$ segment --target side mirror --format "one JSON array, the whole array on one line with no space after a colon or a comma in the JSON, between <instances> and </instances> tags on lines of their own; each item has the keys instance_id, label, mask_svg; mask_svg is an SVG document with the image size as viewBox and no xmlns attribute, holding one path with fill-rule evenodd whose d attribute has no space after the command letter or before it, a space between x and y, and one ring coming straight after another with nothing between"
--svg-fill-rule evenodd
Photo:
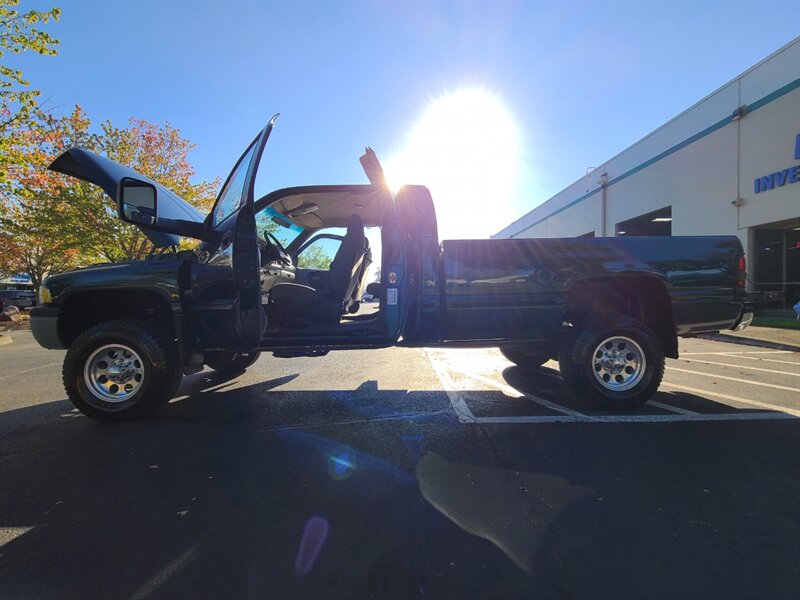
<instances>
[{"instance_id":1,"label":"side mirror","mask_svg":"<svg viewBox=\"0 0 800 600\"><path fill-rule=\"evenodd\" d=\"M157 194L155 186L143 181L125 177L121 182L119 199L120 215L122 219L131 223L141 225L155 225L157 220Z\"/></svg>"}]
</instances>

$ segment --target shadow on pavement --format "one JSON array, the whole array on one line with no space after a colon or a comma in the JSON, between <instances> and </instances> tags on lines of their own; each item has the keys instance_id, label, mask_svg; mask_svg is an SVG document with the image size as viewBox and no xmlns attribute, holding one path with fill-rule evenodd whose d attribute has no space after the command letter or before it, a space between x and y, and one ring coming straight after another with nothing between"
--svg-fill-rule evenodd
<instances>
[{"instance_id":1,"label":"shadow on pavement","mask_svg":"<svg viewBox=\"0 0 800 600\"><path fill-rule=\"evenodd\" d=\"M185 379L181 396L147 421L104 425L75 414L65 400L1 414L0 585L4 598L347 597L575 597L791 596L799 584L796 460L797 430L794 422L711 423L631 426L575 423L536 427L462 425L455 420L445 391L382 390L371 380L354 391L303 391L279 389L296 378L292 375L232 389L234 378L206 372ZM547 376L512 368L503 374L512 386L541 392Z\"/></svg>"}]
</instances>

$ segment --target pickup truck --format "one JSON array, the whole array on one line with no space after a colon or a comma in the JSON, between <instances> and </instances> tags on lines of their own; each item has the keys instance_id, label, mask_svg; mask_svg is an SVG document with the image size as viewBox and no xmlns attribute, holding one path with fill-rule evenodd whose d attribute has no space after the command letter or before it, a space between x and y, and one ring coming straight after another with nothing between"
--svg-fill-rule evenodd
<instances>
[{"instance_id":1,"label":"pickup truck","mask_svg":"<svg viewBox=\"0 0 800 600\"><path fill-rule=\"evenodd\" d=\"M94 266L49 277L40 288L40 306L31 311L31 328L36 341L45 348L66 349L62 377L69 398L82 413L102 421L119 420L148 414L174 397L183 376L208 367L227 374L245 370L266 350L276 357L321 356L332 350L392 347L498 347L512 363L534 369L551 359L558 359L563 379L572 392L606 409L629 409L648 401L661 383L666 357L678 358L678 336L746 327L752 317L745 304L745 259L737 237L499 239L439 241L433 200L426 187L411 184L394 193L386 186L378 159L370 149L360 158L370 184L290 187L254 198L254 177L274 122L274 117L238 159L207 216L157 183L128 168L78 147L67 151L52 163L49 169L99 185L115 203L118 217L141 228L157 248L148 260ZM380 228L380 280L365 291L378 299L377 311L357 311L371 254L364 227ZM329 269L300 268L300 256L309 245L327 238L339 244ZM195 250L177 251L179 236L200 240ZM285 247L275 232L292 232L292 240Z\"/></svg>"}]
</instances>

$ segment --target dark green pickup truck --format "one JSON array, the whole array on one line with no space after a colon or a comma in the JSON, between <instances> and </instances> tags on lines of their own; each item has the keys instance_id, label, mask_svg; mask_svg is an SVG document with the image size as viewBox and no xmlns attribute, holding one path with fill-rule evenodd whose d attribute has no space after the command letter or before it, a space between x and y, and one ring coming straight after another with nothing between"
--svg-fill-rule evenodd
<instances>
[{"instance_id":1,"label":"dark green pickup truck","mask_svg":"<svg viewBox=\"0 0 800 600\"><path fill-rule=\"evenodd\" d=\"M369 148L362 160L370 185L322 185L281 189L255 199L254 179L274 118L245 150L226 181L210 214L205 216L156 182L100 156L75 147L56 158L50 169L97 184L115 201L120 219L140 226L160 251L145 261L95 266L49 277L40 290L41 306L31 311L31 328L38 343L47 348L68 348L62 374L69 398L83 413L101 420L116 420L149 413L173 397L184 373L199 371L204 364L224 373L244 370L265 350L277 357L318 356L337 350L408 346L499 347L508 360L531 369L557 358L564 380L573 391L608 409L626 409L645 403L655 392L663 376L664 358L678 356L678 335L746 327L752 317L745 307L745 263L741 245L736 237L461 240L439 242L433 201L425 186L404 186L395 195L385 186L378 160ZM365 287L368 294L378 299L377 309L365 312L360 304L372 254L365 228L380 232L380 281ZM304 252L326 239L338 247L328 269L303 267ZM194 251L176 251L179 235L201 240ZM291 242L280 242L280 230L291 233Z\"/></svg>"}]
</instances>

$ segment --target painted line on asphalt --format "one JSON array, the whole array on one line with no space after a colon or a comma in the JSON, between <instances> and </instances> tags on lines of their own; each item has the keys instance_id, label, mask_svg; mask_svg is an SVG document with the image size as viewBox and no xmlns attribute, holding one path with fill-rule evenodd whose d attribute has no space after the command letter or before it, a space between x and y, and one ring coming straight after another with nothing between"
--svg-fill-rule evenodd
<instances>
[{"instance_id":1,"label":"painted line on asphalt","mask_svg":"<svg viewBox=\"0 0 800 600\"><path fill-rule=\"evenodd\" d=\"M53 363L42 365L28 369L16 372L11 374L0 376L0 380L4 380L12 377L16 377L38 370L46 368L51 368L55 366L59 366L63 363L58 362L57 363Z\"/></svg>"},{"instance_id":2,"label":"painted line on asphalt","mask_svg":"<svg viewBox=\"0 0 800 600\"><path fill-rule=\"evenodd\" d=\"M567 416L520 416L498 417L475 417L473 423L482 424L527 424L560 422L569 423L662 423L681 422L737 421L770 420L788 420L797 418L782 412L761 412L757 413L726 413L685 415L681 414L659 415L621 415L597 416L590 420Z\"/></svg>"},{"instance_id":3,"label":"painted line on asphalt","mask_svg":"<svg viewBox=\"0 0 800 600\"><path fill-rule=\"evenodd\" d=\"M668 370L718 379L727 380L750 385L793 392L800 392L800 388L783 386L778 385L752 381L709 373L696 371L669 366L666 366Z\"/></svg>"},{"instance_id":4,"label":"painted line on asphalt","mask_svg":"<svg viewBox=\"0 0 800 600\"><path fill-rule=\"evenodd\" d=\"M777 412L727 413L701 414L651 400L648 404L677 413L668 415L588 415L558 406L563 411L570 411L575 414L567 414L539 416L520 416L476 417L471 411L449 375L436 358L428 350L423 350L449 399L453 410L461 423L478 424L526 424L549 423L652 423L774 420L794 419L800 417L800 411L747 399L685 386L663 382L662 386L702 395L713 396L732 401L770 409ZM470 374L469 377L480 377L495 386L513 389L516 396L520 391L491 380Z\"/></svg>"},{"instance_id":5,"label":"painted line on asphalt","mask_svg":"<svg viewBox=\"0 0 800 600\"><path fill-rule=\"evenodd\" d=\"M661 386L688 392L701 396L712 396L726 400L754 406L761 408L765 408L781 412L796 417L800 417L800 411L782 406L725 394L682 385L662 382Z\"/></svg>"},{"instance_id":6,"label":"painted line on asphalt","mask_svg":"<svg viewBox=\"0 0 800 600\"><path fill-rule=\"evenodd\" d=\"M421 350L427 358L447 395L451 405L459 421L463 423L470 423L475 422L475 417L469 408L464 399L457 390L453 382L429 350Z\"/></svg>"},{"instance_id":7,"label":"painted line on asphalt","mask_svg":"<svg viewBox=\"0 0 800 600\"><path fill-rule=\"evenodd\" d=\"M689 410L662 403L654 400L649 400L647 404L649 405L679 414L686 415L696 415L701 414L694 411Z\"/></svg>"},{"instance_id":8,"label":"painted line on asphalt","mask_svg":"<svg viewBox=\"0 0 800 600\"><path fill-rule=\"evenodd\" d=\"M688 355L720 355L724 356L733 355L756 354L794 354L794 352L786 350L764 350L762 351L741 351L709 352L680 352L681 356Z\"/></svg>"},{"instance_id":9,"label":"painted line on asphalt","mask_svg":"<svg viewBox=\"0 0 800 600\"><path fill-rule=\"evenodd\" d=\"M793 376L800 377L800 373L794 373L783 371L746 366L742 366L728 363L722 363L697 359L692 359L682 358L679 360L704 364L715 365L732 368L746 369L774 374ZM744 358L742 357L734 357L737 358Z\"/></svg>"},{"instance_id":10,"label":"painted line on asphalt","mask_svg":"<svg viewBox=\"0 0 800 600\"><path fill-rule=\"evenodd\" d=\"M510 396L514 397L518 397L522 396L535 403L550 410L574 417L589 420L593 420L592 416L567 408L555 403L521 391L512 387L479 375L456 371L460 374L465 376L495 387Z\"/></svg>"},{"instance_id":11,"label":"painted line on asphalt","mask_svg":"<svg viewBox=\"0 0 800 600\"><path fill-rule=\"evenodd\" d=\"M780 360L749 356L739 355L731 358L741 359L745 359L753 361L766 362L772 363L789 365L794 366L800 368L800 362L796 361L784 361Z\"/></svg>"}]
</instances>

